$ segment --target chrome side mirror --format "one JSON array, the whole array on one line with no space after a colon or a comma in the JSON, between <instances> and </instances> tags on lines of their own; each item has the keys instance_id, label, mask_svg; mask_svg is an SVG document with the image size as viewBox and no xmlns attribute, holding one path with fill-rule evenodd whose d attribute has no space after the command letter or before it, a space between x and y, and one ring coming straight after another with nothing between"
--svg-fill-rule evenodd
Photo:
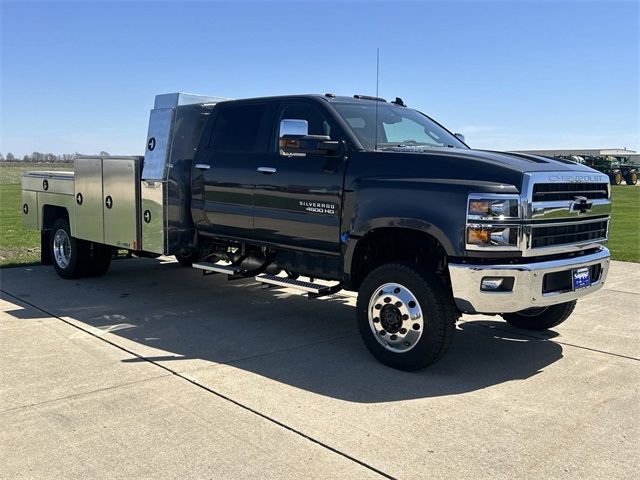
<instances>
[{"instance_id":1,"label":"chrome side mirror","mask_svg":"<svg viewBox=\"0 0 640 480\"><path fill-rule=\"evenodd\" d=\"M280 123L280 131L279 135L281 139L282 138L287 135L296 136L304 136L308 135L308 123L306 120L298 119L283 119Z\"/></svg>"},{"instance_id":2,"label":"chrome side mirror","mask_svg":"<svg viewBox=\"0 0 640 480\"><path fill-rule=\"evenodd\" d=\"M463 134L459 133L454 133L454 136L459 140L464 143L466 143L465 140L465 136Z\"/></svg>"},{"instance_id":3,"label":"chrome side mirror","mask_svg":"<svg viewBox=\"0 0 640 480\"><path fill-rule=\"evenodd\" d=\"M320 155L330 157L336 157L342 155L344 147L343 142L336 141L332 141L330 137L325 135L308 135L308 123L306 120L292 119L283 119L280 124L279 145L280 155L288 157L303 157L307 155Z\"/></svg>"}]
</instances>

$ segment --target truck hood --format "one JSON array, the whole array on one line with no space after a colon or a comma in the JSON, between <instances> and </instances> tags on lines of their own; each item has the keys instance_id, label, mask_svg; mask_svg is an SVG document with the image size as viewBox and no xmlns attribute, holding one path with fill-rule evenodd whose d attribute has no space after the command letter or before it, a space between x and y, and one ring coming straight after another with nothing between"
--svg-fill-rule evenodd
<instances>
[{"instance_id":1,"label":"truck hood","mask_svg":"<svg viewBox=\"0 0 640 480\"><path fill-rule=\"evenodd\" d=\"M462 163L471 162L477 162L489 167L507 168L521 173L543 171L568 171L588 173L592 173L596 171L584 165L568 160L521 153L484 150L449 148L445 149L437 148L403 147L394 147L384 151L391 152L425 155L439 157L450 157L459 158Z\"/></svg>"},{"instance_id":2,"label":"truck hood","mask_svg":"<svg viewBox=\"0 0 640 480\"><path fill-rule=\"evenodd\" d=\"M519 189L522 184L523 173L532 172L572 172L601 175L601 173L586 166L572 161L518 153L452 148L395 147L378 151L354 152L351 165L356 168L351 172L359 177L396 178L434 180L450 180L460 183L473 184L477 182L498 185L512 185Z\"/></svg>"}]
</instances>

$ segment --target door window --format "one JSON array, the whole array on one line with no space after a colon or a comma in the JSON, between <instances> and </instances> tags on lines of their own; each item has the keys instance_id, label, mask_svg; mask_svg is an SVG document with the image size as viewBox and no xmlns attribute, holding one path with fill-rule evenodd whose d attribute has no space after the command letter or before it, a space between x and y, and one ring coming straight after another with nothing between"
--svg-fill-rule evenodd
<instances>
[{"instance_id":1,"label":"door window","mask_svg":"<svg viewBox=\"0 0 640 480\"><path fill-rule=\"evenodd\" d=\"M318 109L310 105L302 104L287 105L282 109L278 123L278 129L281 119L296 119L308 121L308 135L321 135L328 136L335 140L337 132L332 122ZM281 133L278 130L278 139Z\"/></svg>"}]
</instances>

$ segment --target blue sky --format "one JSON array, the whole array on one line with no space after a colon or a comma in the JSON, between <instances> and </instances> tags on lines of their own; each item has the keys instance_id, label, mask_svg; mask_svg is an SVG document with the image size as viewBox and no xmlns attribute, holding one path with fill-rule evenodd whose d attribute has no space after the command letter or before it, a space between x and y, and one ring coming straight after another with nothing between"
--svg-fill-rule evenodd
<instances>
[{"instance_id":1,"label":"blue sky","mask_svg":"<svg viewBox=\"0 0 640 480\"><path fill-rule=\"evenodd\" d=\"M504 149L625 147L640 151L639 1L565 2L537 1L288 3L140 2L1 2L1 99L0 152L21 155L32 151L128 154L143 154L149 109L155 94L179 91L234 98L295 93L375 94L375 48L381 49L380 95L389 98L402 97L408 105L431 115L452 130L463 132L474 148Z\"/></svg>"}]
</instances>

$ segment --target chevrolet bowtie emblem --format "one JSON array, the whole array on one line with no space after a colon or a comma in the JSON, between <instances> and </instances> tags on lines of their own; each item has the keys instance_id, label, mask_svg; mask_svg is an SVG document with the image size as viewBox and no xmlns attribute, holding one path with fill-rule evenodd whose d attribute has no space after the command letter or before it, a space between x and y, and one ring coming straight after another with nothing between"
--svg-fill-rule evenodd
<instances>
[{"instance_id":1,"label":"chevrolet bowtie emblem","mask_svg":"<svg viewBox=\"0 0 640 480\"><path fill-rule=\"evenodd\" d=\"M587 198L582 196L576 196L572 202L571 201L570 210L573 211L578 212L578 214L583 214L590 210L593 204L589 202Z\"/></svg>"}]
</instances>

